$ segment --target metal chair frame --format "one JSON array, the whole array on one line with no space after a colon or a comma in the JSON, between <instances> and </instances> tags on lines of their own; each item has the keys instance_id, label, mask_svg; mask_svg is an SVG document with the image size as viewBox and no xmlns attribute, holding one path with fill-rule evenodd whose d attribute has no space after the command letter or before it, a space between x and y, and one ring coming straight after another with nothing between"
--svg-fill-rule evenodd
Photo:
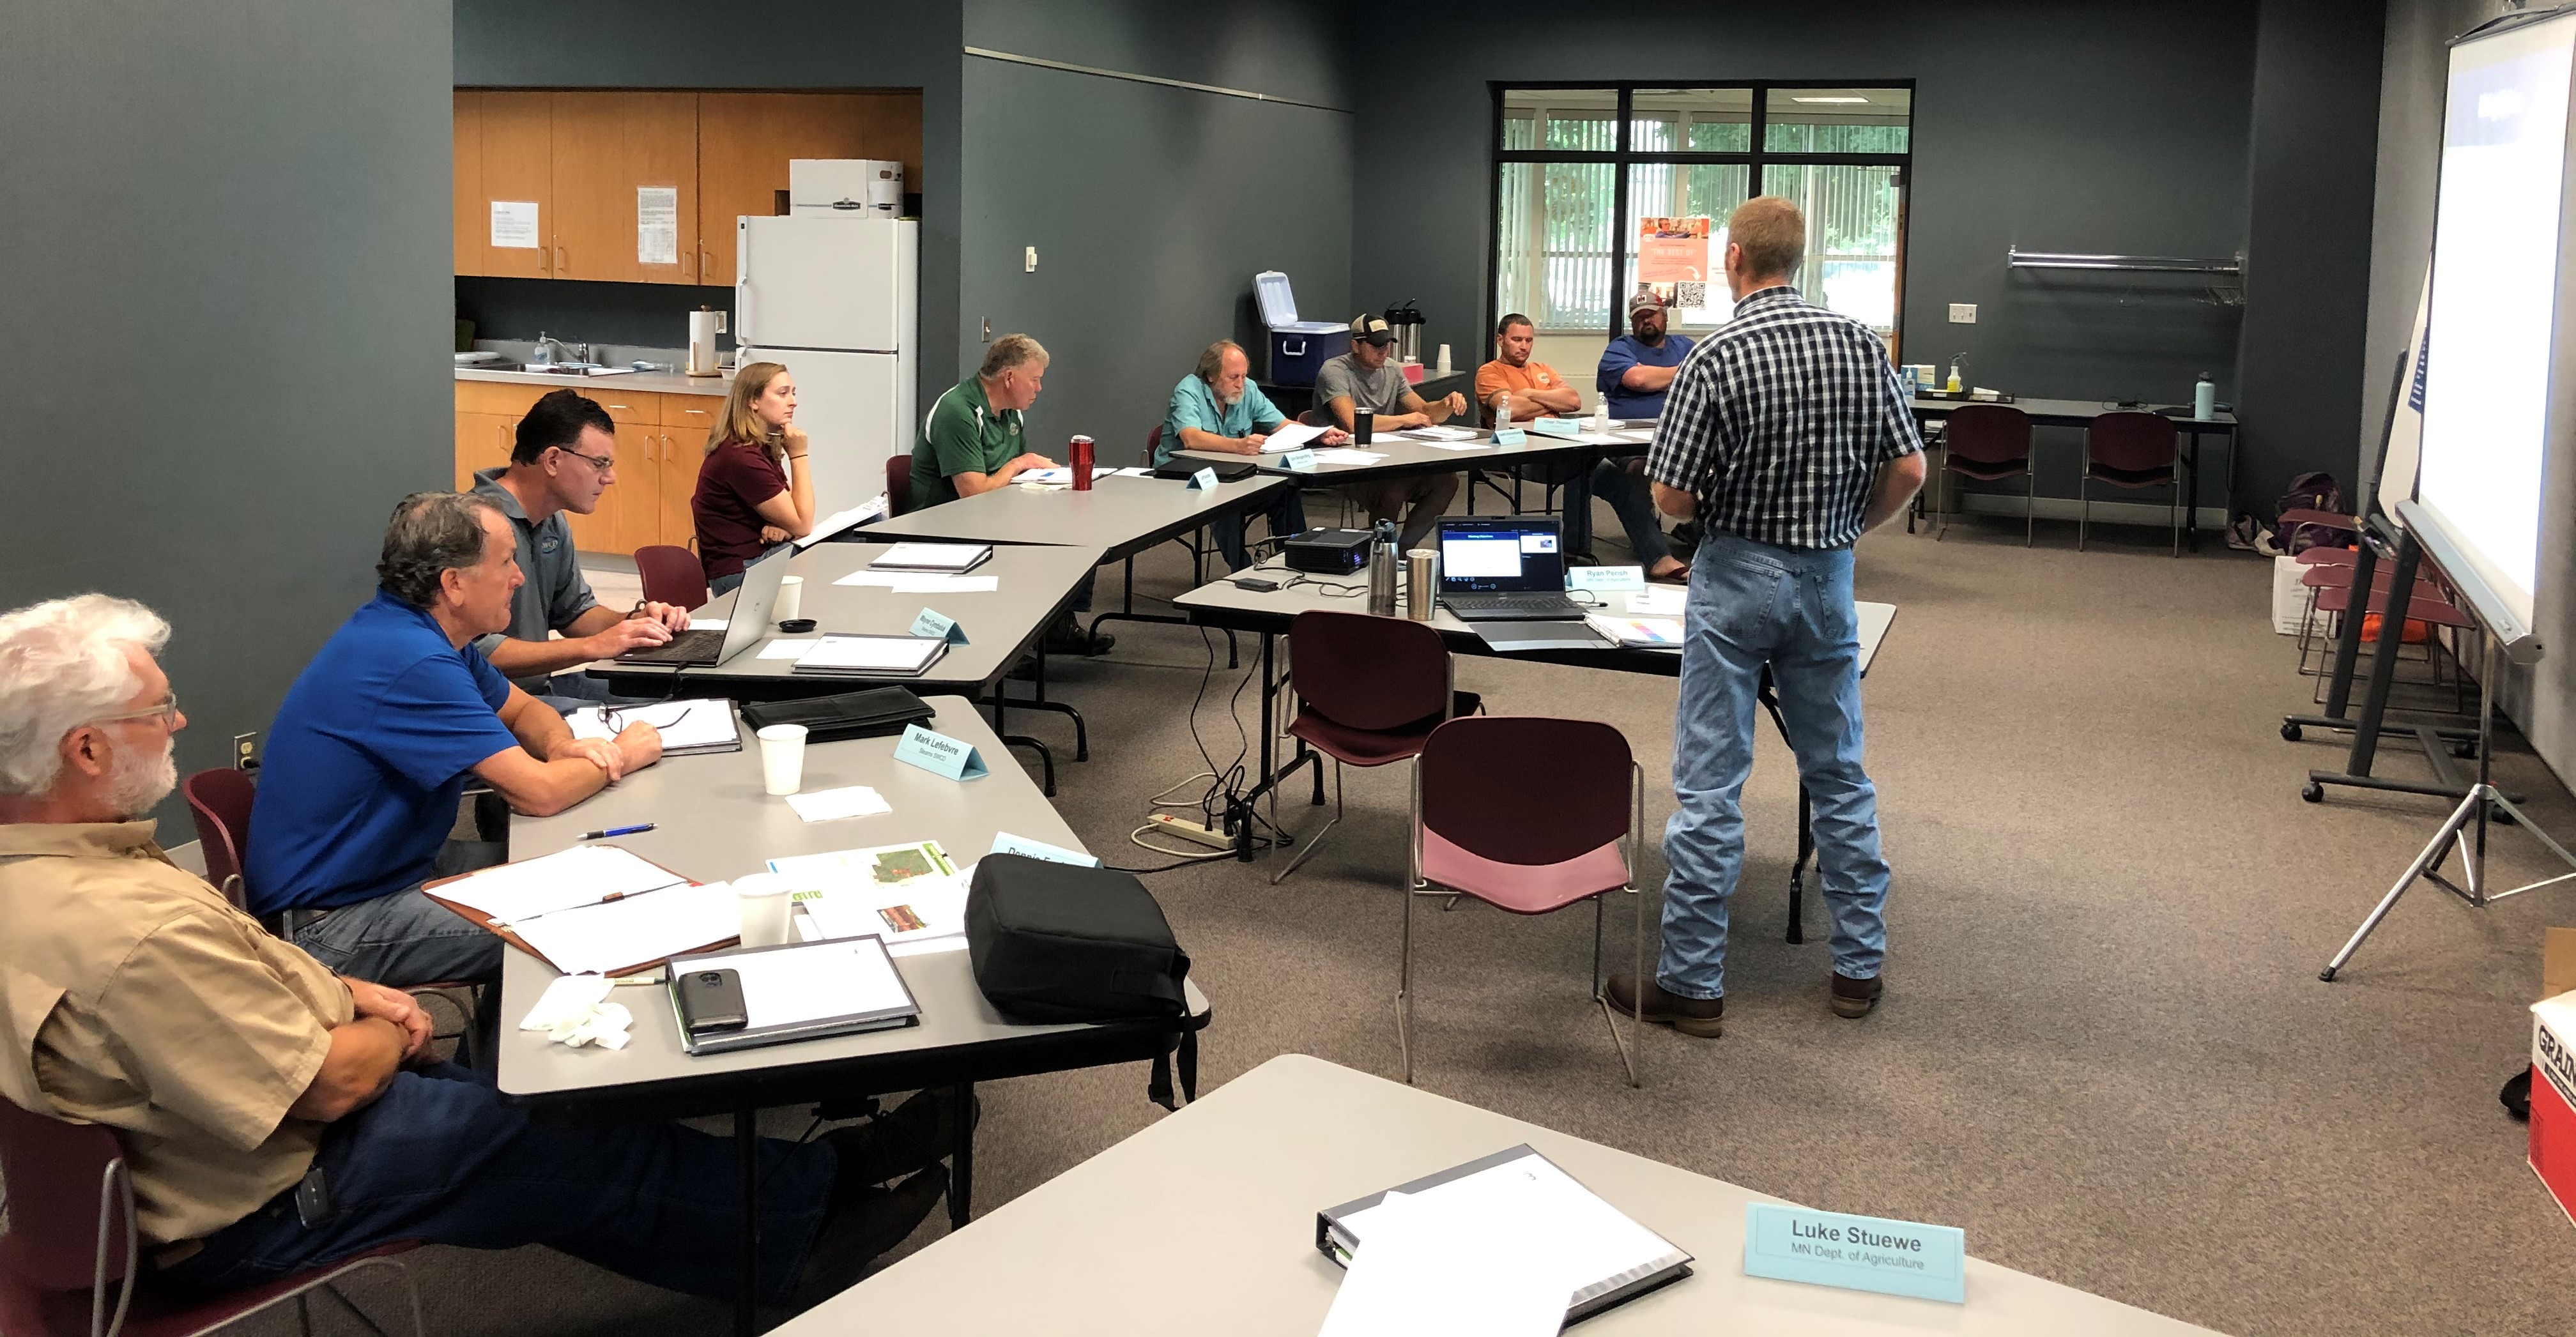
<instances>
[{"instance_id":1,"label":"metal chair frame","mask_svg":"<svg viewBox=\"0 0 2576 1337\"><path fill-rule=\"evenodd\" d=\"M2169 517L2172 557L2180 557L2181 511L2183 499L2178 449L2168 440L2169 458L2162 468L2168 471L2169 477L2162 482L2150 482L2133 486L2117 483L2110 484L2130 491L2160 486L2170 488ZM2089 522L2089 483L2096 480L2093 435L2096 427L2103 419L2119 416L2116 412L2099 415L2086 428L2085 466L2079 478L2079 551L2085 551ZM2138 416L2158 417L2140 412Z\"/></svg>"}]
</instances>

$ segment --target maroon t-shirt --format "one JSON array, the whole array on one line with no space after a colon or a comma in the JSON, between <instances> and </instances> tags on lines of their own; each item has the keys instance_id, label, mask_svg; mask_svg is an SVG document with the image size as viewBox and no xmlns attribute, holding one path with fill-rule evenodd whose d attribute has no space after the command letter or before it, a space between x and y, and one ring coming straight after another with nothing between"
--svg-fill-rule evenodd
<instances>
[{"instance_id":1,"label":"maroon t-shirt","mask_svg":"<svg viewBox=\"0 0 2576 1337\"><path fill-rule=\"evenodd\" d=\"M788 481L782 468L759 444L730 440L704 456L691 503L698 549L705 575L710 581L740 572L768 546L761 541L760 530L767 523L756 510L759 504L788 490Z\"/></svg>"}]
</instances>

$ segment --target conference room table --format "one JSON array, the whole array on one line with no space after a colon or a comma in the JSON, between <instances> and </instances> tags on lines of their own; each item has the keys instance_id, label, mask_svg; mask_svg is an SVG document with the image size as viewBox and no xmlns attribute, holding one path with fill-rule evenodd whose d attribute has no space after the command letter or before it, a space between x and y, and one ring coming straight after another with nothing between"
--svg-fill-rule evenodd
<instances>
[{"instance_id":1,"label":"conference room table","mask_svg":"<svg viewBox=\"0 0 2576 1337\"><path fill-rule=\"evenodd\" d=\"M1315 1249L1318 1211L1526 1143L1608 1203L1693 1256L1693 1274L1601 1313L1569 1331L1591 1337L1651 1334L1778 1334L1784 1337L2014 1337L2080 1333L2092 1337L2214 1337L2211 1331L1982 1260L1967 1259L1965 1304L1854 1292L1744 1274L1746 1206L1780 1199L1301 1054L1277 1057L778 1328L779 1337L863 1337L906 1331L1113 1337L1152 1327L1151 1315L1186 1315L1182 1330L1242 1337L1309 1337L1321 1327L1346 1273Z\"/></svg>"},{"instance_id":2,"label":"conference room table","mask_svg":"<svg viewBox=\"0 0 2576 1337\"><path fill-rule=\"evenodd\" d=\"M1093 627L1106 620L1185 624L1186 617L1137 612L1134 605L1134 557L1163 542L1193 535L1220 517L1246 515L1270 505L1291 484L1287 476L1265 473L1205 490L1190 487L1186 480L1116 475L1098 476L1089 490L1015 484L876 522L856 532L856 536L925 541L1047 545L1099 549L1101 564L1124 562L1125 580L1121 609L1094 615Z\"/></svg>"},{"instance_id":3,"label":"conference room table","mask_svg":"<svg viewBox=\"0 0 2576 1337\"><path fill-rule=\"evenodd\" d=\"M1087 760L1087 725L1069 704L1046 700L1043 632L1069 605L1078 586L1100 560L1096 548L1046 545L995 546L991 558L965 575L996 579L994 591L901 592L883 585L837 583L867 568L892 545L881 540L817 543L792 557L786 574L803 578L798 615L816 621L813 631L783 635L772 628L753 646L722 665L686 668L594 661L586 669L614 694L656 698L704 694L751 701L808 698L895 684L920 692L958 692L990 703L995 731L1007 731L1007 712L1012 706L1065 714L1076 724L1076 760ZM969 641L949 648L919 676L797 673L794 660L763 658L763 650L780 641L813 640L827 633L906 634L925 607L954 619ZM1001 684L1024 655L1034 659L1033 699L1010 699ZM1042 761L1046 793L1054 791L1053 753L1037 739L1003 732L1004 741L1033 750ZM739 591L711 599L695 616L729 619Z\"/></svg>"},{"instance_id":4,"label":"conference room table","mask_svg":"<svg viewBox=\"0 0 2576 1337\"><path fill-rule=\"evenodd\" d=\"M1366 612L1366 576L1327 576L1293 570L1275 559L1192 591L1175 601L1196 623L1257 634L1260 638L1260 780L1241 800L1247 810L1255 800L1268 795L1275 820L1278 789L1292 773L1311 761L1315 765L1313 803L1322 803L1322 756L1301 741L1284 768L1276 760L1278 699L1291 680L1277 674L1277 639L1288 632L1299 614L1309 611ZM1676 678L1682 668L1678 647L1608 647L1593 649L1498 652L1486 643L1473 626L1435 603L1428 623L1452 653L1550 663ZM1802 783L1799 795L1799 850L1790 875L1787 942L1803 943L1803 873L1813 849L1811 798ZM1856 602L1860 673L1866 677L1891 628L1898 609L1890 603ZM1646 616L1625 613L1625 594L1574 592L1571 599L1599 601L1596 611L1615 616ZM1759 695L1785 742L1788 730L1766 668ZM1248 862L1254 857L1249 819L1236 826L1236 858ZM1246 575L1282 582L1279 589L1264 591L1243 590L1233 581ZM1398 570L1398 606L1402 608L1407 574Z\"/></svg>"},{"instance_id":5,"label":"conference room table","mask_svg":"<svg viewBox=\"0 0 2576 1337\"><path fill-rule=\"evenodd\" d=\"M916 1026L707 1055L688 1055L660 987L615 990L634 1016L629 1045L619 1050L568 1047L514 1026L559 973L515 946L504 951L496 1080L504 1098L554 1122L629 1123L730 1113L743 1154L744 1277L752 1276L751 1233L756 1223L756 1112L763 1108L949 1086L965 1094L981 1081L1160 1058L1174 1051L1182 1031L1204 1029L1213 1013L1195 978L1188 982L1189 1016L1165 1020L1039 1025L1016 1023L995 1010L977 987L965 950L898 956L894 962L922 1009ZM741 727L742 751L666 758L556 817L514 819L509 832L513 861L540 856L580 844L584 831L652 821L657 828L612 842L698 882L728 880L764 869L768 858L934 840L962 867L982 858L1002 832L1080 852L1082 841L1016 766L962 783L895 760L893 737L809 744L801 784L805 793L857 784L874 787L893 811L840 821L804 823L783 798L766 795L757 742ZM962 697L934 696L934 730L989 752L1000 741ZM964 1225L971 1206L972 1128L962 1129L952 1158L951 1220ZM751 1331L750 1286L737 1310L738 1331ZM1184 1063L1180 1084L1193 1088L1196 1074Z\"/></svg>"},{"instance_id":6,"label":"conference room table","mask_svg":"<svg viewBox=\"0 0 2576 1337\"><path fill-rule=\"evenodd\" d=\"M2109 401L2019 398L2004 406L2021 410L2035 426L2082 428L2105 412L2144 411L2171 418L2184 443L2181 453L2181 489L2188 502L2183 508L2185 538L2192 551L2198 551L2197 504L2203 434L2222 436L2231 443L2224 495L2233 498L2232 477L2237 454L2232 447L2239 425L2233 412L2220 411L2207 418L2194 417L2187 405L2120 405ZM1986 401L1917 396L1908 404L1920 424L1938 423L1962 405ZM1919 511L1909 510L1909 529Z\"/></svg>"}]
</instances>

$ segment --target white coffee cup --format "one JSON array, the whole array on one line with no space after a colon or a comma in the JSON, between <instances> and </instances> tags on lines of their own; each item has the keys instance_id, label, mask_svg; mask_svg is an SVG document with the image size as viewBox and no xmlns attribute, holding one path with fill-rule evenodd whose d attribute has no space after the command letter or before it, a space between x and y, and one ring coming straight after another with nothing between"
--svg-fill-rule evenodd
<instances>
[{"instance_id":1,"label":"white coffee cup","mask_svg":"<svg viewBox=\"0 0 2576 1337\"><path fill-rule=\"evenodd\" d=\"M786 576L782 579L775 599L771 616L773 622L782 622L800 617L802 577Z\"/></svg>"},{"instance_id":2,"label":"white coffee cup","mask_svg":"<svg viewBox=\"0 0 2576 1337\"><path fill-rule=\"evenodd\" d=\"M792 904L791 889L786 879L776 874L761 872L738 877L730 884L736 896L742 947L776 946L789 941Z\"/></svg>"},{"instance_id":3,"label":"white coffee cup","mask_svg":"<svg viewBox=\"0 0 2576 1337\"><path fill-rule=\"evenodd\" d=\"M760 728L757 732L766 791L771 796L797 794L801 785L802 759L808 732L805 726L793 724L776 724Z\"/></svg>"}]
</instances>

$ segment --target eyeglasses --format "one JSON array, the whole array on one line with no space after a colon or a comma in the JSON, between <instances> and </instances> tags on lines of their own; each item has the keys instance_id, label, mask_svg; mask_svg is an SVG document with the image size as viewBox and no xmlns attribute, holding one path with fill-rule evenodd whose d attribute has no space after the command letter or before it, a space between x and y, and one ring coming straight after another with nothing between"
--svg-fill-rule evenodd
<instances>
[{"instance_id":1,"label":"eyeglasses","mask_svg":"<svg viewBox=\"0 0 2576 1337\"><path fill-rule=\"evenodd\" d=\"M562 454L585 461L598 471L605 472L613 470L615 462L613 457L593 457L565 447L556 447Z\"/></svg>"},{"instance_id":2,"label":"eyeglasses","mask_svg":"<svg viewBox=\"0 0 2576 1337\"><path fill-rule=\"evenodd\" d=\"M167 694L161 702L146 708L98 717L90 720L90 724L103 724L163 718L174 724L179 714L179 699L174 691Z\"/></svg>"}]
</instances>

